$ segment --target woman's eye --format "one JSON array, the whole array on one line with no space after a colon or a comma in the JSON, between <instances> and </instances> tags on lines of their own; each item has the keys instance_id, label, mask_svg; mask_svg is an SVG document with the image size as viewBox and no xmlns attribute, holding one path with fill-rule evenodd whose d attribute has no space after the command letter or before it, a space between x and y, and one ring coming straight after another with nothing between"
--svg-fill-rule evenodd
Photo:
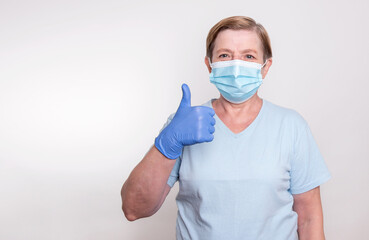
<instances>
[{"instance_id":1,"label":"woman's eye","mask_svg":"<svg viewBox=\"0 0 369 240\"><path fill-rule=\"evenodd\" d=\"M223 58L227 58L228 56L228 54L222 54L218 57Z\"/></svg>"},{"instance_id":2,"label":"woman's eye","mask_svg":"<svg viewBox=\"0 0 369 240\"><path fill-rule=\"evenodd\" d=\"M253 59L255 58L251 55L246 55L246 58L249 59Z\"/></svg>"}]
</instances>

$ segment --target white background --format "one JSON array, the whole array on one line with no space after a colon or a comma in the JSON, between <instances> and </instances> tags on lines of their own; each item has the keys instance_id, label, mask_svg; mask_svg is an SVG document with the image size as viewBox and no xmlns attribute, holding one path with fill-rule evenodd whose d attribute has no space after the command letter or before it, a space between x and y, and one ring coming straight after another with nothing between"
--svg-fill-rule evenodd
<instances>
[{"instance_id":1,"label":"white background","mask_svg":"<svg viewBox=\"0 0 369 240\"><path fill-rule=\"evenodd\" d=\"M181 84L185 81L191 88L193 105L199 105L211 98L218 97L217 89L209 83L207 70L203 62L205 54L205 40L210 27L223 18L235 15L251 16L264 25L271 37L274 57L273 65L259 92L262 97L279 105L297 110L308 121L333 178L321 187L326 237L334 240L363 239L369 235L369 173L369 98L367 94L369 87L368 69L369 63L369 4L367 0L335 1L140 1L21 1L0 1L0 240L119 239L174 239L176 213L175 196L178 189L177 184L158 213L150 218L128 223L121 211L120 188L130 172L148 150L168 116L176 110L181 98Z\"/></svg>"}]
</instances>

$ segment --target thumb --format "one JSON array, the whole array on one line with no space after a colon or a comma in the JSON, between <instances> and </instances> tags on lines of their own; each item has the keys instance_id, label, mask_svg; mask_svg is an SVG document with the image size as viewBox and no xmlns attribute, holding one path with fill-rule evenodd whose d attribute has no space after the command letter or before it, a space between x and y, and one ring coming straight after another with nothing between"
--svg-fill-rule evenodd
<instances>
[{"instance_id":1,"label":"thumb","mask_svg":"<svg viewBox=\"0 0 369 240\"><path fill-rule=\"evenodd\" d=\"M181 102L179 107L181 108L182 107L191 107L191 93L189 88L187 84L183 83L185 84L182 84L182 93L183 93Z\"/></svg>"}]
</instances>

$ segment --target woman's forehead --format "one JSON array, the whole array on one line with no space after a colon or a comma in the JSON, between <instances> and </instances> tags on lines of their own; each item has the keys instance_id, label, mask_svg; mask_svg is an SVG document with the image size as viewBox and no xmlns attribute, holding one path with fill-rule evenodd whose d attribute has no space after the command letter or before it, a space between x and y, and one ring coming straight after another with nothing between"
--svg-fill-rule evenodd
<instances>
[{"instance_id":1,"label":"woman's forehead","mask_svg":"<svg viewBox=\"0 0 369 240\"><path fill-rule=\"evenodd\" d=\"M262 48L261 47L261 41L255 31L245 30L237 30L227 29L218 33L214 43L214 51L225 48L226 49L236 50L241 51L245 49L252 49L258 52L261 52Z\"/></svg>"}]
</instances>

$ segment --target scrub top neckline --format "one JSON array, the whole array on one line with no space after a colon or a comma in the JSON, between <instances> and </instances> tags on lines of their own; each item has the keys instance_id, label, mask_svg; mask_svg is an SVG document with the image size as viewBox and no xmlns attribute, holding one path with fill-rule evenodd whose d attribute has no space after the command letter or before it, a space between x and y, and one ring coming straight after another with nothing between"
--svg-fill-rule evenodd
<instances>
[{"instance_id":1,"label":"scrub top neckline","mask_svg":"<svg viewBox=\"0 0 369 240\"><path fill-rule=\"evenodd\" d=\"M252 131L255 127L263 114L265 108L266 102L263 98L262 100L262 104L261 109L260 109L258 114L251 124L243 130L241 132L237 133L232 132L223 121L219 118L217 114L215 113L214 117L216 121L216 124L219 124L219 127L224 129L229 134L233 137L236 138L238 138ZM212 102L217 99L213 98L208 103L209 106L214 109L212 103Z\"/></svg>"}]
</instances>

